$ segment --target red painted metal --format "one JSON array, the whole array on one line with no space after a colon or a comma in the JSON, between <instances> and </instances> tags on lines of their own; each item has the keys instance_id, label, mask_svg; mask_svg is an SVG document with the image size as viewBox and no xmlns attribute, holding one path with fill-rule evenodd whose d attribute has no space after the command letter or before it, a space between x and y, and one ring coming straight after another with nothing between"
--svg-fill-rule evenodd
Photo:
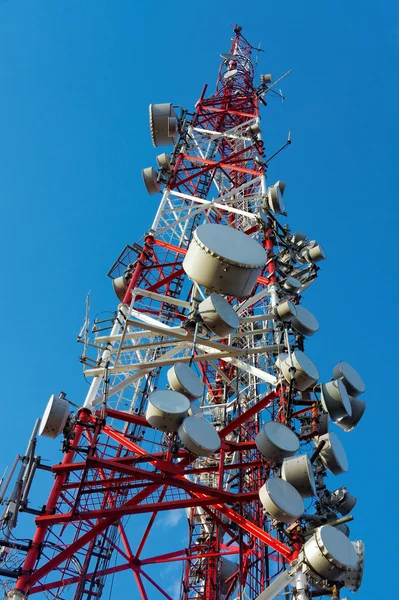
<instances>
[{"instance_id":1,"label":"red painted metal","mask_svg":"<svg viewBox=\"0 0 399 600\"><path fill-rule=\"evenodd\" d=\"M15 589L30 595L51 591L55 594L68 588L76 589L74 600L99 596L97 592L87 593L86 584L121 572L132 571L140 597L145 600L155 593L171 600L171 596L162 584L143 570L144 566L177 562L184 564L182 600L220 600L220 567L222 558L239 555L237 571L228 581L226 600L232 600L237 577L248 592L247 597L255 598L283 565L297 555L301 544L282 543L264 516L257 492L270 472L270 466L260 457L254 440L259 431L262 411L269 411L272 419L286 390L279 388L236 416L218 430L222 442L219 458L202 466L195 465L196 457L182 449L177 449L172 435L164 439L151 437L152 431L144 416L104 406L92 414L81 409L71 443L61 463L53 466L55 481L42 514L36 518L36 531ZM263 152L262 144L255 140L243 149L234 149L227 140L221 141L212 158L197 157L179 147L167 188L205 199L213 182L223 176L233 189L246 184L246 192L250 197L254 180L265 173L265 167L253 160L254 156ZM185 293L181 284L184 273L182 261L187 251L189 235L179 245L160 238L151 229L151 235L146 235L123 300L127 306L132 302L132 290L137 288L172 298ZM253 84L253 68L250 62L250 69L241 69L237 82L240 94L233 94L231 85L219 74L216 92L207 97L205 85L191 119L191 127L222 132L242 125L259 115L258 97ZM153 556L145 556L157 516L168 510L184 510L190 517L189 541L185 549ZM240 369L220 360L216 367L208 362L200 362L199 366L211 401L222 406L229 398L227 388L233 388ZM245 230L245 234L259 236L266 249L268 260L265 272L257 280L257 290L277 281L273 236L271 226L265 231L257 224ZM139 291L134 299L134 309L166 323L169 314L178 315L178 309L164 300L159 306ZM124 517L138 515L149 518L135 551L124 523ZM121 562L114 566L97 566L93 559L101 544L106 544L110 554L115 553ZM239 45L241 54L250 61L252 47L236 29L230 52ZM195 517L202 513L211 533L206 538ZM84 568L79 576L70 568L71 560L78 557ZM223 488L226 474L233 472L230 491ZM189 478L194 475L207 479L208 483L195 483ZM155 371L157 365L154 357L146 367ZM276 567L272 575L265 565L270 561ZM147 399L148 390L144 387L141 398ZM191 359L199 361L198 352Z\"/></svg>"}]
</instances>

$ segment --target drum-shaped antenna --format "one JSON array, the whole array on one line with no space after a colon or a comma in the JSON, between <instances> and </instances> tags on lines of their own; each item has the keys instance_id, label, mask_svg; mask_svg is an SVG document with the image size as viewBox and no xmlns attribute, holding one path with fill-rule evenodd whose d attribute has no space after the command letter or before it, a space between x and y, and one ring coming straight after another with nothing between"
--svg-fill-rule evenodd
<instances>
[{"instance_id":1,"label":"drum-shaped antenna","mask_svg":"<svg viewBox=\"0 0 399 600\"><path fill-rule=\"evenodd\" d=\"M162 153L162 154L156 156L156 160L159 168L169 172L172 171L173 168L171 163L171 159L170 155L166 153Z\"/></svg>"},{"instance_id":2,"label":"drum-shaped antenna","mask_svg":"<svg viewBox=\"0 0 399 600\"><path fill-rule=\"evenodd\" d=\"M261 129L259 124L257 123L253 123L253 124L249 126L248 131L251 135L256 136L260 134L261 133Z\"/></svg>"},{"instance_id":3,"label":"drum-shaped antenna","mask_svg":"<svg viewBox=\"0 0 399 600\"><path fill-rule=\"evenodd\" d=\"M216 293L213 293L198 305L198 311L204 324L215 334L223 338L228 336L239 327L240 323L239 317L233 308L226 299Z\"/></svg>"},{"instance_id":4,"label":"drum-shaped antenna","mask_svg":"<svg viewBox=\"0 0 399 600\"><path fill-rule=\"evenodd\" d=\"M297 331L303 335L310 336L317 332L319 328L319 324L317 320L311 312L302 306L296 304L296 314L291 321L291 326Z\"/></svg>"},{"instance_id":5,"label":"drum-shaped antenna","mask_svg":"<svg viewBox=\"0 0 399 600\"><path fill-rule=\"evenodd\" d=\"M304 512L304 505L303 500L300 494L291 484L284 480L277 477L273 477L268 479L264 485L259 489L259 498L266 512L275 520L288 524L297 520Z\"/></svg>"},{"instance_id":6,"label":"drum-shaped antenna","mask_svg":"<svg viewBox=\"0 0 399 600\"><path fill-rule=\"evenodd\" d=\"M69 404L63 394L56 396L52 394L48 402L42 418L38 433L42 436L54 439L61 434L66 424L69 414Z\"/></svg>"},{"instance_id":7,"label":"drum-shaped antenna","mask_svg":"<svg viewBox=\"0 0 399 600\"><path fill-rule=\"evenodd\" d=\"M361 377L353 367L347 362L341 361L335 366L333 370L333 374L334 378L342 380L348 392L351 396L356 397L365 392L366 387Z\"/></svg>"},{"instance_id":8,"label":"drum-shaped antenna","mask_svg":"<svg viewBox=\"0 0 399 600\"><path fill-rule=\"evenodd\" d=\"M331 493L331 497L334 504L334 509L338 511L341 515L345 516L351 512L357 502L357 498L350 494L345 486L340 487Z\"/></svg>"},{"instance_id":9,"label":"drum-shaped antenna","mask_svg":"<svg viewBox=\"0 0 399 600\"><path fill-rule=\"evenodd\" d=\"M205 419L204 414L201 408L197 404L193 403L192 402L188 411L188 416L190 416Z\"/></svg>"},{"instance_id":10,"label":"drum-shaped antenna","mask_svg":"<svg viewBox=\"0 0 399 600\"><path fill-rule=\"evenodd\" d=\"M356 553L357 557L357 563L355 567L351 567L347 569L342 578L345 587L355 592L360 588L362 582L364 567L364 543L361 541L353 541L352 544Z\"/></svg>"},{"instance_id":11,"label":"drum-shaped antenna","mask_svg":"<svg viewBox=\"0 0 399 600\"><path fill-rule=\"evenodd\" d=\"M296 232L294 233L293 233L290 239L292 243L296 244L298 246L304 246L307 238L306 234L305 234L301 232Z\"/></svg>"},{"instance_id":12,"label":"drum-shaped antenna","mask_svg":"<svg viewBox=\"0 0 399 600\"><path fill-rule=\"evenodd\" d=\"M290 428L283 424L275 421L266 422L257 436L255 442L258 449L265 459L274 462L280 462L285 458L291 456L299 450L300 444L299 439L295 433Z\"/></svg>"},{"instance_id":13,"label":"drum-shaped antenna","mask_svg":"<svg viewBox=\"0 0 399 600\"><path fill-rule=\"evenodd\" d=\"M326 254L322 246L318 244L314 241L312 241L305 245L300 251L297 257L298 262L303 264L308 263L317 263L322 261L326 259Z\"/></svg>"},{"instance_id":14,"label":"drum-shaped antenna","mask_svg":"<svg viewBox=\"0 0 399 600\"><path fill-rule=\"evenodd\" d=\"M188 365L184 363L178 363L170 368L167 373L168 382L172 390L184 394L191 401L202 396L204 388L201 380L192 368Z\"/></svg>"},{"instance_id":15,"label":"drum-shaped antenna","mask_svg":"<svg viewBox=\"0 0 399 600\"><path fill-rule=\"evenodd\" d=\"M233 70L226 71L223 76L225 80L227 80L236 76L238 72L238 70L236 69L231 69Z\"/></svg>"},{"instance_id":16,"label":"drum-shaped antenna","mask_svg":"<svg viewBox=\"0 0 399 600\"><path fill-rule=\"evenodd\" d=\"M179 437L184 446L188 451L197 456L210 456L219 450L221 442L219 435L214 427L208 422L202 419L193 416L185 418L178 430Z\"/></svg>"},{"instance_id":17,"label":"drum-shaped antenna","mask_svg":"<svg viewBox=\"0 0 399 600\"><path fill-rule=\"evenodd\" d=\"M285 212L285 204L283 200L283 196L286 185L286 182L278 181L271 187L267 191L267 202L268 208L276 214L280 214Z\"/></svg>"},{"instance_id":18,"label":"drum-shaped antenna","mask_svg":"<svg viewBox=\"0 0 399 600\"><path fill-rule=\"evenodd\" d=\"M242 297L249 295L255 285L257 278L266 262L266 252L256 240L233 228L218 224L204 224L196 229L183 263L183 267L190 279L210 290L231 296Z\"/></svg>"},{"instance_id":19,"label":"drum-shaped antenna","mask_svg":"<svg viewBox=\"0 0 399 600\"><path fill-rule=\"evenodd\" d=\"M153 144L155 147L173 145L176 141L178 125L177 114L171 103L165 103L163 104L150 104L149 108L150 130Z\"/></svg>"},{"instance_id":20,"label":"drum-shaped antenna","mask_svg":"<svg viewBox=\"0 0 399 600\"><path fill-rule=\"evenodd\" d=\"M316 487L314 475L311 464L307 455L303 454L304 455L294 456L284 459L281 469L281 474L282 478L293 486L300 494L304 498L312 497L316 495Z\"/></svg>"},{"instance_id":21,"label":"drum-shaped antenna","mask_svg":"<svg viewBox=\"0 0 399 600\"><path fill-rule=\"evenodd\" d=\"M291 322L293 318L297 317L297 308L290 300L286 300L275 307L273 312L277 319L283 322Z\"/></svg>"},{"instance_id":22,"label":"drum-shaped antenna","mask_svg":"<svg viewBox=\"0 0 399 600\"><path fill-rule=\"evenodd\" d=\"M341 524L333 525L333 526L341 532L347 537L351 536L350 535L350 529L346 523L339 523Z\"/></svg>"},{"instance_id":23,"label":"drum-shaped antenna","mask_svg":"<svg viewBox=\"0 0 399 600\"><path fill-rule=\"evenodd\" d=\"M120 302L123 302L124 297L128 288L128 282L125 276L123 275L121 276L116 278L112 280L112 283L114 291L116 295Z\"/></svg>"},{"instance_id":24,"label":"drum-shaped antenna","mask_svg":"<svg viewBox=\"0 0 399 600\"><path fill-rule=\"evenodd\" d=\"M349 396L349 400L351 405L352 412L351 416L347 416L340 419L336 421L336 424L345 431L348 432L353 430L363 416L366 406L366 402L362 399L355 397Z\"/></svg>"},{"instance_id":25,"label":"drum-shaped antenna","mask_svg":"<svg viewBox=\"0 0 399 600\"><path fill-rule=\"evenodd\" d=\"M334 432L330 432L318 437L318 442L325 441L325 444L320 453L320 458L325 468L331 471L335 476L348 471L348 463L345 451L338 437Z\"/></svg>"},{"instance_id":26,"label":"drum-shaped antenna","mask_svg":"<svg viewBox=\"0 0 399 600\"><path fill-rule=\"evenodd\" d=\"M315 533L305 544L303 548L306 563L308 564L317 579L323 578L329 581L335 581L340 580L346 571L351 568L355 568L358 561L356 552L352 544L344 534L336 528L329 525L323 525L317 529Z\"/></svg>"},{"instance_id":27,"label":"drum-shaped antenna","mask_svg":"<svg viewBox=\"0 0 399 600\"><path fill-rule=\"evenodd\" d=\"M158 175L156 170L152 167L142 169L142 175L145 187L149 195L153 195L160 192L160 184L157 179Z\"/></svg>"},{"instance_id":28,"label":"drum-shaped antenna","mask_svg":"<svg viewBox=\"0 0 399 600\"><path fill-rule=\"evenodd\" d=\"M297 278L291 277L287 277L283 283L283 288L289 292L293 294L297 293L301 290L302 284Z\"/></svg>"},{"instance_id":29,"label":"drum-shaped antenna","mask_svg":"<svg viewBox=\"0 0 399 600\"><path fill-rule=\"evenodd\" d=\"M335 421L342 418L349 417L352 415L352 408L347 391L341 380L337 379L329 382L325 384L321 384L321 404L324 410L329 413L332 420Z\"/></svg>"},{"instance_id":30,"label":"drum-shaped antenna","mask_svg":"<svg viewBox=\"0 0 399 600\"><path fill-rule=\"evenodd\" d=\"M149 398L146 413L146 421L154 428L163 431L173 432L178 430L180 426L187 414L190 407L190 402L186 396L177 392L169 390L159 390L152 393Z\"/></svg>"},{"instance_id":31,"label":"drum-shaped antenna","mask_svg":"<svg viewBox=\"0 0 399 600\"><path fill-rule=\"evenodd\" d=\"M303 352L299 350L295 350L291 355L283 354L279 355L277 363L283 374L285 380L286 380L289 384L294 377L294 388L300 391L304 391L316 383L319 378L319 372L316 366L310 358Z\"/></svg>"}]
</instances>

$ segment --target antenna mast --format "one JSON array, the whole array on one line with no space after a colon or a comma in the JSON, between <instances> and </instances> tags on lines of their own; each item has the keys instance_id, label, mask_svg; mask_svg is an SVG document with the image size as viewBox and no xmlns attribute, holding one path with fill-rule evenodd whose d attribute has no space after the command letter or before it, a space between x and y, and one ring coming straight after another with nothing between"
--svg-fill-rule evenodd
<instances>
[{"instance_id":1,"label":"antenna mast","mask_svg":"<svg viewBox=\"0 0 399 600\"><path fill-rule=\"evenodd\" d=\"M94 323L94 336L88 341L88 301L85 324L80 335L86 347L82 358L86 378L92 378L88 395L74 414L64 393L51 397L37 433L52 438L63 435L63 460L51 468L55 480L42 510L29 507L29 487L12 494L13 506L2 492L3 512L2 569L9 600L19 600L33 596L79 600L110 597L110 578L126 571L132 575L139 590L131 597L173 599L167 588L147 571L170 562L181 564L180 600L268 600L274 598L305 600L317 596L337 598L342 587L358 590L363 570L363 543L349 540L347 523L356 500L345 487L334 488L334 476L348 470L346 454L336 432L355 428L365 409L363 380L351 366L342 360L332 369L332 381L320 384L318 368L304 351L309 337L318 331L317 319L302 305L302 293L316 280L325 252L319 243L281 223L286 214L284 181L267 181L268 156L263 143L259 108L273 83L271 75L261 75L259 84L254 81L253 49L236 24L229 52L222 54L215 92L204 87L193 113L168 103L150 105L150 127L153 145L172 149L156 156L157 166L143 169L144 184L150 195L162 194L154 221L139 243L125 246L109 273L120 304L113 320ZM165 554L155 553L149 541L158 538L154 525L163 512L183 510L188 526L188 543ZM19 510L35 512L35 531L29 544L9 535ZM31 448L23 464L34 464ZM143 532L137 543L138 523Z\"/></svg>"}]
</instances>

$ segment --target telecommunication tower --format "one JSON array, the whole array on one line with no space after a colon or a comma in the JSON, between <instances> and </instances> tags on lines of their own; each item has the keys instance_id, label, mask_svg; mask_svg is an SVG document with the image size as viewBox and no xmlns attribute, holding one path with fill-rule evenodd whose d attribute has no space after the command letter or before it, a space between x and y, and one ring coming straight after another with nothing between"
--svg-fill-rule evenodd
<instances>
[{"instance_id":1,"label":"telecommunication tower","mask_svg":"<svg viewBox=\"0 0 399 600\"><path fill-rule=\"evenodd\" d=\"M321 245L285 224L284 182L267 180L268 157L262 138L259 110L268 95L277 93L271 75L265 74L255 83L253 48L236 25L229 52L223 53L215 92L204 86L193 113L169 103L150 105L150 129L154 146L172 148L156 157L157 167L142 170L147 193L162 195L152 226L139 242L125 247L109 272L119 303L111 323L97 320L89 336L87 320L81 334L85 375L91 379L89 393L77 409L62 392L51 397L42 419L37 421L25 454L17 457L0 488L0 501L3 505L0 574L9 600L37 597L78 600L110 597L106 578L128 571L138 586L130 598L174 598L147 571L151 565L179 562L182 574L179 600L249 600L339 598L342 589L358 590L362 578L364 549L362 541L350 541L348 525L356 499L342 486L335 489L333 476L348 471L347 457L336 431L347 432L356 427L365 409L363 380L349 364L340 360L332 370L332 380L320 384L318 368L305 353L306 340L319 330L317 320L302 304L302 294L316 279L325 254ZM164 512L184 509L188 526L188 542L182 549L156 555L147 548L156 520ZM39 434L52 438L63 435L61 462L47 468L36 451ZM47 470L49 493L43 508L31 506L30 491L39 469ZM35 515L32 539L21 539L16 526L22 512ZM131 543L137 522L146 526L138 544Z\"/></svg>"}]
</instances>

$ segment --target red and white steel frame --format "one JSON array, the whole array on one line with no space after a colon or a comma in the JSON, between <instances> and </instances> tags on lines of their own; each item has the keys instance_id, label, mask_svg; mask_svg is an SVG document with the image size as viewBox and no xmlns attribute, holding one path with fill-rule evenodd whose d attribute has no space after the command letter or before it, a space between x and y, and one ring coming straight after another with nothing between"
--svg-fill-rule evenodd
<instances>
[{"instance_id":1,"label":"red and white steel frame","mask_svg":"<svg viewBox=\"0 0 399 600\"><path fill-rule=\"evenodd\" d=\"M173 170L165 187L154 222L143 241L130 283L110 333L95 338L100 358L96 367L86 369L86 376L94 378L62 462L53 467L55 480L42 514L36 518L36 532L14 589L29 595L49 593L50 597L75 598L100 597L109 575L125 571L132 571L140 598L171 597L162 584L146 572L148 565L179 561L182 565L181 599L216 600L223 598L256 598L297 554L302 542L294 537L284 540L264 513L257 493L270 472L253 442L263 422L272 418L285 422L286 389L278 384L273 370L274 321L261 322L261 343L255 342L253 329L260 326L253 317L255 307L266 314L276 300L272 285L277 279L274 256L273 228L256 217L266 190L265 165L256 158L265 156L261 136L251 136L247 127L260 121L250 44L236 31L230 53L246 57L236 61L237 76L225 79L226 63L221 66L215 94L207 95L206 85L184 132L176 145ZM267 249L268 261L250 298L242 301L237 309L244 322L233 341L198 337L194 348L193 334L183 327L193 295L201 293L187 278L181 265L194 229L202 222L219 223L234 227L257 239ZM174 438L151 429L143 416L148 396L162 380L162 367L188 361L199 370L206 385L203 413L218 428L222 443L219 457L198 459L177 445ZM179 551L153 556L145 548L158 514L185 508L189 530L188 545ZM237 570L222 593L220 583L220 566L223 555L237 561ZM133 518L148 521L140 543L133 548L129 534Z\"/></svg>"}]
</instances>

